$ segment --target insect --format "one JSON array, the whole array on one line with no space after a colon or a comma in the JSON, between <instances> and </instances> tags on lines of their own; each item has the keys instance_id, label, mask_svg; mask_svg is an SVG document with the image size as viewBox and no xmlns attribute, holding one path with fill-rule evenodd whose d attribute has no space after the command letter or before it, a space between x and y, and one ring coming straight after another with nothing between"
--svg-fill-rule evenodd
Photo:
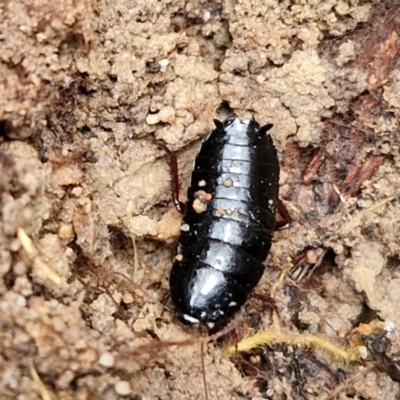
<instances>
[{"instance_id":1,"label":"insect","mask_svg":"<svg viewBox=\"0 0 400 400\"><path fill-rule=\"evenodd\" d=\"M232 117L222 122L214 120L216 126L203 142L194 163L188 195L187 203L183 205L178 201L179 184L173 179L174 204L184 213L177 253L170 275L170 290L171 298L183 322L187 324L205 324L210 328L224 324L237 312L246 301L248 295L257 284L264 272L263 262L270 250L277 206L279 186L279 165L276 151L271 138L267 132L272 128L272 123L261 127L255 120ZM177 175L175 158L175 171L171 160L172 176Z\"/></svg>"}]
</instances>

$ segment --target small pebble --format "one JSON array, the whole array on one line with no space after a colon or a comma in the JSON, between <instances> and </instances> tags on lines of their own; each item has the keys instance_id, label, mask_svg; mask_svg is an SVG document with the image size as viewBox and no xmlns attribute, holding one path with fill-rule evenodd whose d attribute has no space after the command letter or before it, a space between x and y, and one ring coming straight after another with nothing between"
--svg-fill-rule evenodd
<instances>
[{"instance_id":1,"label":"small pebble","mask_svg":"<svg viewBox=\"0 0 400 400\"><path fill-rule=\"evenodd\" d=\"M20 295L17 295L16 298L16 303L19 307L23 308L26 307L26 298Z\"/></svg>"},{"instance_id":2,"label":"small pebble","mask_svg":"<svg viewBox=\"0 0 400 400\"><path fill-rule=\"evenodd\" d=\"M115 385L115 390L118 395L122 396L126 396L130 394L131 394L131 388L129 382L125 381L118 381Z\"/></svg>"},{"instance_id":3,"label":"small pebble","mask_svg":"<svg viewBox=\"0 0 400 400\"><path fill-rule=\"evenodd\" d=\"M178 254L175 256L175 260L180 261L184 260L183 259L183 255L182 254Z\"/></svg>"},{"instance_id":4,"label":"small pebble","mask_svg":"<svg viewBox=\"0 0 400 400\"><path fill-rule=\"evenodd\" d=\"M364 346L359 346L357 349L360 357L363 359L366 359L368 356L368 351L366 347Z\"/></svg>"},{"instance_id":5,"label":"small pebble","mask_svg":"<svg viewBox=\"0 0 400 400\"><path fill-rule=\"evenodd\" d=\"M169 60L167 59L163 59L158 62L159 63L161 67L165 67L169 65Z\"/></svg>"},{"instance_id":6,"label":"small pebble","mask_svg":"<svg viewBox=\"0 0 400 400\"><path fill-rule=\"evenodd\" d=\"M58 230L58 234L59 238L64 239L70 239L74 237L75 232L72 224L65 224L65 223L61 225Z\"/></svg>"},{"instance_id":7,"label":"small pebble","mask_svg":"<svg viewBox=\"0 0 400 400\"><path fill-rule=\"evenodd\" d=\"M162 122L167 123L171 123L174 121L175 117L175 109L171 106L164 106L159 112L159 120Z\"/></svg>"},{"instance_id":8,"label":"small pebble","mask_svg":"<svg viewBox=\"0 0 400 400\"><path fill-rule=\"evenodd\" d=\"M132 295L133 294L127 293L126 292L123 296L123 301L125 304L129 304L133 303L134 299Z\"/></svg>"},{"instance_id":9,"label":"small pebble","mask_svg":"<svg viewBox=\"0 0 400 400\"><path fill-rule=\"evenodd\" d=\"M156 114L148 114L146 118L146 122L148 125L152 125L157 124L160 120L159 114L158 113Z\"/></svg>"},{"instance_id":10,"label":"small pebble","mask_svg":"<svg viewBox=\"0 0 400 400\"><path fill-rule=\"evenodd\" d=\"M115 361L114 357L111 353L107 352L105 352L100 356L99 363L101 365L104 367L111 367L113 366Z\"/></svg>"},{"instance_id":11,"label":"small pebble","mask_svg":"<svg viewBox=\"0 0 400 400\"><path fill-rule=\"evenodd\" d=\"M199 214L204 212L206 209L206 204L204 204L201 200L197 199L196 198L193 202L192 206L195 212Z\"/></svg>"},{"instance_id":12,"label":"small pebble","mask_svg":"<svg viewBox=\"0 0 400 400\"><path fill-rule=\"evenodd\" d=\"M223 183L224 186L227 187L232 187L234 182L233 181L230 177L229 179L226 179Z\"/></svg>"},{"instance_id":13,"label":"small pebble","mask_svg":"<svg viewBox=\"0 0 400 400\"><path fill-rule=\"evenodd\" d=\"M189 230L190 229L188 224L183 224L180 228L180 230L184 232L188 232Z\"/></svg>"}]
</instances>

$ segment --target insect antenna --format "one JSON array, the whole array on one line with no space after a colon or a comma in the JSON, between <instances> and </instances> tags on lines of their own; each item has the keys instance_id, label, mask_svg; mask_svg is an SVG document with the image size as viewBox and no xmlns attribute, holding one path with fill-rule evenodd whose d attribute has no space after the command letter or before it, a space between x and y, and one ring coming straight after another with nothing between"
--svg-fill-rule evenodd
<instances>
[{"instance_id":1,"label":"insect antenna","mask_svg":"<svg viewBox=\"0 0 400 400\"><path fill-rule=\"evenodd\" d=\"M202 342L200 345L201 361L202 376L204 388L205 400L207 400L209 399L208 394L208 389L206 376L206 372L204 358L204 345L206 345Z\"/></svg>"},{"instance_id":2,"label":"insect antenna","mask_svg":"<svg viewBox=\"0 0 400 400\"><path fill-rule=\"evenodd\" d=\"M260 133L264 134L270 130L273 126L274 125L270 123L268 124L267 124L261 127L260 129Z\"/></svg>"},{"instance_id":3,"label":"insect antenna","mask_svg":"<svg viewBox=\"0 0 400 400\"><path fill-rule=\"evenodd\" d=\"M118 276L124 279L131 284L134 289L134 290L138 290L144 294L149 299L157 304L161 305L164 309L172 313L174 312L174 310L164 304L151 295L148 291L139 285L135 283L132 279L126 276L122 273L114 271L108 273L104 276L104 280L106 280L108 276L109 277ZM107 286L103 284L104 287L106 292L111 298L117 306L119 306L115 301L112 296L110 292L108 287Z\"/></svg>"},{"instance_id":4,"label":"insect antenna","mask_svg":"<svg viewBox=\"0 0 400 400\"><path fill-rule=\"evenodd\" d=\"M223 123L220 121L216 119L213 120L213 121L217 129L222 130L223 130Z\"/></svg>"},{"instance_id":5,"label":"insect antenna","mask_svg":"<svg viewBox=\"0 0 400 400\"><path fill-rule=\"evenodd\" d=\"M132 279L120 272L114 271L110 271L103 275L101 285L103 286L106 293L112 300L118 309L120 305L115 301L109 288L113 281L113 277L117 276L129 283L129 288L127 288L128 293L133 286L134 291L139 291L146 297L155 303L160 305L166 310L173 313L173 310L167 306L161 301L158 300L148 292L148 291L138 284ZM138 254L135 237L131 234L131 238L133 246L133 257L134 261L132 278L138 270L139 266L139 261ZM111 278L111 283L107 285L107 281L110 276Z\"/></svg>"},{"instance_id":6,"label":"insect antenna","mask_svg":"<svg viewBox=\"0 0 400 400\"><path fill-rule=\"evenodd\" d=\"M158 142L154 142L158 147L164 150L168 158L168 162L171 182L170 180L171 187L172 197L174 205L178 212L182 214L184 213L185 204L179 200L180 186L179 178L178 173L179 170L177 158L174 152L167 147L163 144Z\"/></svg>"}]
</instances>

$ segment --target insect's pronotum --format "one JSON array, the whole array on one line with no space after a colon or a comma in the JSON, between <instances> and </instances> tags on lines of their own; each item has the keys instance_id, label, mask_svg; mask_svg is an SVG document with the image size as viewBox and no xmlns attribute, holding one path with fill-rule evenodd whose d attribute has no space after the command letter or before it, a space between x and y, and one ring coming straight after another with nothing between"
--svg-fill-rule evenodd
<instances>
[{"instance_id":1,"label":"insect's pronotum","mask_svg":"<svg viewBox=\"0 0 400 400\"><path fill-rule=\"evenodd\" d=\"M263 263L270 249L279 189L279 167L276 149L268 132L272 128L271 123L262 127L253 119L228 118L225 122L215 121L216 127L203 142L195 160L189 189L187 202L184 206L184 213L177 253L170 275L170 286L171 298L182 320L187 323L203 323L211 327L225 323L235 314L246 301L248 295L259 281L264 271ZM174 203L179 206L175 189L174 194Z\"/></svg>"}]
</instances>

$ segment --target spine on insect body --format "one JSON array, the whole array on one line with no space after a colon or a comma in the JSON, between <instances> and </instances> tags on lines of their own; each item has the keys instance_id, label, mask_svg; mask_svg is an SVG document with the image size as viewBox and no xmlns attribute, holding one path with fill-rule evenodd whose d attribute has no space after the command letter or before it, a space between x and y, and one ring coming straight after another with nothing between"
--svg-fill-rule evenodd
<instances>
[{"instance_id":1,"label":"spine on insect body","mask_svg":"<svg viewBox=\"0 0 400 400\"><path fill-rule=\"evenodd\" d=\"M216 127L204 141L195 160L183 220L177 253L170 277L171 298L184 320L190 323L198 322L212 324L225 322L236 313L245 302L250 291L257 285L264 271L263 263L270 249L275 218L276 205L278 197L279 167L277 154L271 138L267 132L273 125L261 127L253 120L237 118L231 118L222 123L216 120Z\"/></svg>"}]
</instances>

